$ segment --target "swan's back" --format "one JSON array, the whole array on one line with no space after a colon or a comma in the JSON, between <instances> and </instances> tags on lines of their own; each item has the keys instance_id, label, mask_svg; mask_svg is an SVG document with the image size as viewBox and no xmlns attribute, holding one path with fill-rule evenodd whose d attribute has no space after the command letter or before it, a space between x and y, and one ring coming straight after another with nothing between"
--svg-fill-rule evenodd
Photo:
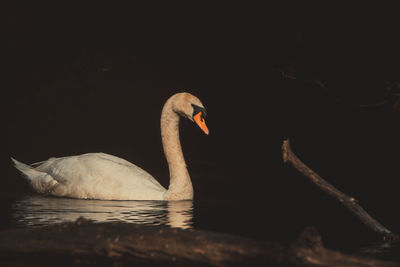
<instances>
[{"instance_id":1,"label":"swan's back","mask_svg":"<svg viewBox=\"0 0 400 267\"><path fill-rule=\"evenodd\" d=\"M60 158L51 158L46 161L38 163L36 167L30 167L22 163L16 162L16 167L25 174L30 181L35 190L41 193L46 193L57 196L91 199L118 200L144 200L149 199L158 200L162 200L166 191L150 174L137 166L121 158L103 153L90 153L77 156L64 157Z\"/></svg>"}]
</instances>

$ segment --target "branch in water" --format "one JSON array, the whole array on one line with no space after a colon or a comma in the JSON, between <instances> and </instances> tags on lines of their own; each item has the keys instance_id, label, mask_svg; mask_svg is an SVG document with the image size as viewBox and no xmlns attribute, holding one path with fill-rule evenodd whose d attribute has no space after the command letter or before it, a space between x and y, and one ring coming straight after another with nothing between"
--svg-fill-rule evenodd
<instances>
[{"instance_id":1,"label":"branch in water","mask_svg":"<svg viewBox=\"0 0 400 267\"><path fill-rule=\"evenodd\" d=\"M326 181L302 162L292 151L289 139L284 140L282 147L283 159L284 163L289 163L300 172L307 177L310 181L316 185L321 189L331 196L335 198L340 202L357 217L367 226L372 230L376 232L382 236L384 240L393 241L399 241L400 237L396 234L393 233L368 214L357 202L354 198L347 195L337 189Z\"/></svg>"}]
</instances>

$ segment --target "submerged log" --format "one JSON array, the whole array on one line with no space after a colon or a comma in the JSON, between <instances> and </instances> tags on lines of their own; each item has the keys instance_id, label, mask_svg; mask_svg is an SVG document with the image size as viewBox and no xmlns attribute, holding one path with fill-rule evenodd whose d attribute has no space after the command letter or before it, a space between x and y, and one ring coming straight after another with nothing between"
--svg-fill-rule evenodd
<instances>
[{"instance_id":1,"label":"submerged log","mask_svg":"<svg viewBox=\"0 0 400 267\"><path fill-rule=\"evenodd\" d=\"M5 230L0 232L0 263L15 266L99 266L130 266L136 264L143 266L158 264L165 266L233 266L237 265L256 266L383 266L399 266L394 263L370 258L348 255L323 247L319 233L313 228L307 228L296 241L286 245L259 241L229 234L211 232L200 230L186 230L169 228L164 226L156 226L133 224L119 222L105 223L95 223L79 218L75 223L64 223L41 227Z\"/></svg>"}]
</instances>

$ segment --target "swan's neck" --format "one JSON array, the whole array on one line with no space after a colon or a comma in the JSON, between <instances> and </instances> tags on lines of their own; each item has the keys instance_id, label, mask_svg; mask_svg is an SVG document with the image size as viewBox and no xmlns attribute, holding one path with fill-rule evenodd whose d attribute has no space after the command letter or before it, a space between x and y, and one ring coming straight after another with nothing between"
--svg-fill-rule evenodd
<instances>
[{"instance_id":1,"label":"swan's neck","mask_svg":"<svg viewBox=\"0 0 400 267\"><path fill-rule=\"evenodd\" d=\"M170 181L169 188L165 195L165 200L172 200L193 199L193 188L189 174L187 169L182 150L179 135L179 116L173 109L171 98L163 107L161 118L161 133L164 152L169 167Z\"/></svg>"}]
</instances>

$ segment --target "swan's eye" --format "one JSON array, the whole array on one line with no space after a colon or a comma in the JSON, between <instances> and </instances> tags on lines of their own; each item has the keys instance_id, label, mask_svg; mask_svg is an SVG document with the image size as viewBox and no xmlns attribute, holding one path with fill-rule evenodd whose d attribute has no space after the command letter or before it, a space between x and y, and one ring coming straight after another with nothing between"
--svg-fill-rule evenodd
<instances>
[{"instance_id":1,"label":"swan's eye","mask_svg":"<svg viewBox=\"0 0 400 267\"><path fill-rule=\"evenodd\" d=\"M193 108L193 112L192 117L194 118L195 115L199 113L200 113L201 120L203 121L205 116L206 116L206 112L205 108L198 106L194 104L191 104Z\"/></svg>"}]
</instances>

